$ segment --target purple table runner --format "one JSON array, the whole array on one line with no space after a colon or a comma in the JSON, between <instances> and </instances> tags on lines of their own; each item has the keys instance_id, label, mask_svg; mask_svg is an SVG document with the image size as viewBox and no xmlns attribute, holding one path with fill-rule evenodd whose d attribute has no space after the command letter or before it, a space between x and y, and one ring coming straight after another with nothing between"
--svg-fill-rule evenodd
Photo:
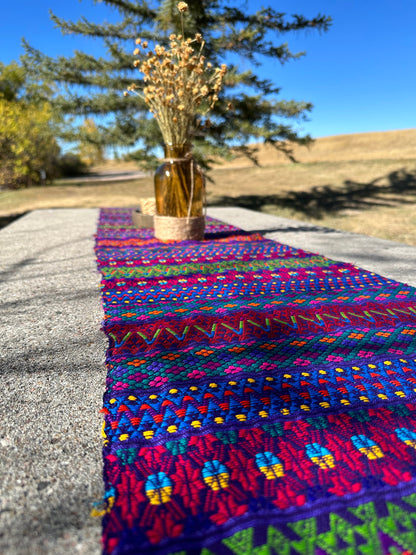
<instances>
[{"instance_id":1,"label":"purple table runner","mask_svg":"<svg viewBox=\"0 0 416 555\"><path fill-rule=\"evenodd\" d=\"M103 328L108 337L107 384L104 399L104 473L107 507L103 522L104 554L214 555L331 554L410 554L416 551L416 289L352 266L284 245L209 219L204 242L159 243L149 230L133 228L129 209L102 209L96 239L97 264L102 275Z\"/></svg>"}]
</instances>

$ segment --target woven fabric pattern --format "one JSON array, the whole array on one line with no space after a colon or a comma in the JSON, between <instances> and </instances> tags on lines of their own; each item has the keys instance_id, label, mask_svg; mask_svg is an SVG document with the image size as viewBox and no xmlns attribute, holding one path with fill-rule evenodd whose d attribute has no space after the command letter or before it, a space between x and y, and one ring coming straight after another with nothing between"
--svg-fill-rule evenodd
<instances>
[{"instance_id":1,"label":"woven fabric pattern","mask_svg":"<svg viewBox=\"0 0 416 555\"><path fill-rule=\"evenodd\" d=\"M150 229L134 229L129 209L102 209L96 239L97 264L102 275L103 329L108 337L106 390L104 396L104 469L106 507L103 522L104 555L163 555L384 554L395 555L416 553L416 289L361 269L281 244L213 220L207 222L204 242L159 243Z\"/></svg>"}]
</instances>

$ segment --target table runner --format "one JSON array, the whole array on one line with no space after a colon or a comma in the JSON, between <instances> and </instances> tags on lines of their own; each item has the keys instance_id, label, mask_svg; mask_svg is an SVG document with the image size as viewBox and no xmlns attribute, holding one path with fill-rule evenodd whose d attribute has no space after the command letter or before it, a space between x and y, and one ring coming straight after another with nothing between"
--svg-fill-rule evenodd
<instances>
[{"instance_id":1,"label":"table runner","mask_svg":"<svg viewBox=\"0 0 416 555\"><path fill-rule=\"evenodd\" d=\"M150 230L133 228L130 209L102 209L96 239L97 264L102 275L103 329L109 340L106 361L108 371L104 403L104 469L106 513L103 519L104 554L258 555L299 553L318 554L388 553L392 555L416 552L416 289L364 270L281 244L209 219L204 242L159 243Z\"/></svg>"}]
</instances>

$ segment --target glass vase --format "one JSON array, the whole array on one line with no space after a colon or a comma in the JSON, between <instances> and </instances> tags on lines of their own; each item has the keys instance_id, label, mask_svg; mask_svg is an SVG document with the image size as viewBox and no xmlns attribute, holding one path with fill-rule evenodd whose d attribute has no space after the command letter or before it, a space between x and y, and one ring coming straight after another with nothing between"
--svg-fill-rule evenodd
<instances>
[{"instance_id":1,"label":"glass vase","mask_svg":"<svg viewBox=\"0 0 416 555\"><path fill-rule=\"evenodd\" d=\"M203 217L204 193L204 177L202 171L192 158L191 144L186 144L182 145L164 145L165 158L162 164L156 171L154 179L156 206L157 215L180 218L197 217Z\"/></svg>"}]
</instances>

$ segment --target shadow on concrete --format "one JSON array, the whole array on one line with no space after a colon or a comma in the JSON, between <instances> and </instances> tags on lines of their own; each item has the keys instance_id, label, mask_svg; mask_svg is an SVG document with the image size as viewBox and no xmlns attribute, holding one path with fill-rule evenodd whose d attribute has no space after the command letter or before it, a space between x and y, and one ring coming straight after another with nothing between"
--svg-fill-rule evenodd
<instances>
[{"instance_id":1,"label":"shadow on concrete","mask_svg":"<svg viewBox=\"0 0 416 555\"><path fill-rule=\"evenodd\" d=\"M63 241L33 252L32 255L21 259L11 264L5 269L0 271L0 276L3 282L8 281L21 281L22 277L19 272L28 267L49 267L58 263L74 261L78 261L82 258L86 258L86 255L81 256L71 256L48 259L44 260L41 256L59 248L64 247L69 244L72 246L78 244L82 244L86 240L90 240L90 236L85 236L73 241ZM43 277L46 273L51 279L55 274L48 269L45 274L41 273L37 275L32 272L30 275L25 276L25 279L31 279L39 277ZM72 271L79 272L81 268L78 267ZM71 270L66 270L67 274L71 272ZM25 231L24 233L29 233Z\"/></svg>"},{"instance_id":2,"label":"shadow on concrete","mask_svg":"<svg viewBox=\"0 0 416 555\"><path fill-rule=\"evenodd\" d=\"M270 228L266 228L250 230L249 234L250 233L268 234L269 233L294 233L292 232L301 233L324 233L333 234L348 233L326 227L311 225L300 225L298 226L286 226Z\"/></svg>"},{"instance_id":3,"label":"shadow on concrete","mask_svg":"<svg viewBox=\"0 0 416 555\"><path fill-rule=\"evenodd\" d=\"M4 313L7 315L12 310L14 315L22 314L29 314L33 310L38 310L38 307L32 308L32 303L47 303L50 298L50 294L44 293L46 294L31 294L26 297L14 300L6 301L2 302L0 306L0 316ZM93 287L85 288L82 290L77 290L76 292L66 291L61 291L57 290L53 291L54 302L68 303L90 299L94 296L98 295L99 287Z\"/></svg>"},{"instance_id":4,"label":"shadow on concrete","mask_svg":"<svg viewBox=\"0 0 416 555\"><path fill-rule=\"evenodd\" d=\"M237 197L225 196L216 196L209 200L209 205L222 206L236 206L261 211L268 205L274 205L281 208L291 209L310 217L322 218L326 215L334 215L343 211L366 210L376 206L396 206L404 204L411 204L416 202L416 169L411 171L402 168L385 176L379 177L369 182L361 182L349 180L344 181L343 186L326 185L318 186L306 191L300 191L286 192L282 194L262 195L242 195Z\"/></svg>"},{"instance_id":5,"label":"shadow on concrete","mask_svg":"<svg viewBox=\"0 0 416 555\"><path fill-rule=\"evenodd\" d=\"M26 512L21 512L14 518L12 531L6 535L0 536L0 552L18 554L72 553L81 531L84 532L85 541L87 550L82 553L100 554L100 536L101 526L100 519L90 517L91 511L96 503L100 501L102 494L99 487L102 479L97 471L98 477L92 488L90 484L84 483L76 484L70 489L55 493L52 499L44 494L45 505L42 511L35 512L30 507ZM40 482L41 488L46 482ZM43 490L38 488L41 495ZM52 488L55 483L51 481Z\"/></svg>"},{"instance_id":6,"label":"shadow on concrete","mask_svg":"<svg viewBox=\"0 0 416 555\"><path fill-rule=\"evenodd\" d=\"M28 212L24 212L24 213L10 215L4 216L0 216L0 229L4 228L5 227L14 221L23 216Z\"/></svg>"}]
</instances>

